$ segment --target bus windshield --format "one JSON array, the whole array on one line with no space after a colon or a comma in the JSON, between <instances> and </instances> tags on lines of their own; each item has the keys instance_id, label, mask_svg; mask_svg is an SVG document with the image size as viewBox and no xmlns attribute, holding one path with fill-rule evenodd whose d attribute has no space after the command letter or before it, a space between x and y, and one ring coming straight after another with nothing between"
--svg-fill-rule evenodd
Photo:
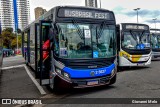
<instances>
[{"instance_id":1,"label":"bus windshield","mask_svg":"<svg viewBox=\"0 0 160 107\"><path fill-rule=\"evenodd\" d=\"M132 49L146 49L150 48L150 37L149 33L145 32L140 32L131 31L127 32L124 32L122 38L122 46L123 48Z\"/></svg>"},{"instance_id":2,"label":"bus windshield","mask_svg":"<svg viewBox=\"0 0 160 107\"><path fill-rule=\"evenodd\" d=\"M103 23L104 24L91 24L73 23L57 23L58 33L55 40L55 52L56 56L63 58L104 58L108 58L112 57L116 55L116 40L115 25L107 25Z\"/></svg>"},{"instance_id":3,"label":"bus windshield","mask_svg":"<svg viewBox=\"0 0 160 107\"><path fill-rule=\"evenodd\" d=\"M152 34L151 38L152 46L153 49L157 49L160 48L160 34L156 35L158 34Z\"/></svg>"}]
</instances>

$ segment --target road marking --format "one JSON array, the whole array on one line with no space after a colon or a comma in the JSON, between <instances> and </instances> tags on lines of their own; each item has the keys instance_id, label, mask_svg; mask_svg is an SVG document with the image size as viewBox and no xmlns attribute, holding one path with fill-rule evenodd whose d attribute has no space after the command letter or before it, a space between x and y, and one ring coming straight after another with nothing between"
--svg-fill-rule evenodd
<instances>
[{"instance_id":1,"label":"road marking","mask_svg":"<svg viewBox=\"0 0 160 107\"><path fill-rule=\"evenodd\" d=\"M24 67L24 64L20 65L7 67L3 67L2 70L6 70L15 68Z\"/></svg>"},{"instance_id":2,"label":"road marking","mask_svg":"<svg viewBox=\"0 0 160 107\"><path fill-rule=\"evenodd\" d=\"M37 81L35 79L30 72L26 65L24 65L26 71L29 76L38 89L42 95L47 94Z\"/></svg>"}]
</instances>

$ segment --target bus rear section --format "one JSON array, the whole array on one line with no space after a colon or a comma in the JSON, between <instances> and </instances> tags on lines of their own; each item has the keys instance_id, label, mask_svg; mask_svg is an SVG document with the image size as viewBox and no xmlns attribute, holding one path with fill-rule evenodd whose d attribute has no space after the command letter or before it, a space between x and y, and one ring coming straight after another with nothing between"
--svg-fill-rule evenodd
<instances>
[{"instance_id":1,"label":"bus rear section","mask_svg":"<svg viewBox=\"0 0 160 107\"><path fill-rule=\"evenodd\" d=\"M151 39L152 53L152 59L154 60L155 59L160 58L160 29L150 29Z\"/></svg>"},{"instance_id":2,"label":"bus rear section","mask_svg":"<svg viewBox=\"0 0 160 107\"><path fill-rule=\"evenodd\" d=\"M151 52L150 37L150 33L149 26L144 24L127 23L123 23L118 25L117 26L117 41L118 41L120 45L118 45L118 66L121 67L142 66L146 66L151 64Z\"/></svg>"},{"instance_id":3,"label":"bus rear section","mask_svg":"<svg viewBox=\"0 0 160 107\"><path fill-rule=\"evenodd\" d=\"M36 77L40 79L41 85L48 85L52 88L59 87L66 87L79 88L92 87L96 86L114 84L116 81L117 63L116 50L116 25L115 20L114 13L110 11L102 9L81 7L58 6L52 9L43 15L43 19L35 21L32 25L34 30L30 30L33 28L29 26L25 29L29 32L34 31L36 32L31 35L35 35L35 37L29 37L27 41L32 41L32 48L30 42L28 42L27 55L29 65L33 67L35 71L39 76ZM36 48L31 50L34 46ZM34 58L30 55L35 56ZM35 42L35 46L34 44L33 40Z\"/></svg>"}]
</instances>

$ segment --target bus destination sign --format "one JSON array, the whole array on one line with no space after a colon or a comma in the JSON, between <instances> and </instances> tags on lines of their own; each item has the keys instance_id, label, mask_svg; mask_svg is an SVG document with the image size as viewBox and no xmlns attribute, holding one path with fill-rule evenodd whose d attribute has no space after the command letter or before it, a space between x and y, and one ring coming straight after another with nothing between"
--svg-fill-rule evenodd
<instances>
[{"instance_id":1,"label":"bus destination sign","mask_svg":"<svg viewBox=\"0 0 160 107\"><path fill-rule=\"evenodd\" d=\"M84 9L86 10L78 9L65 9L63 8L59 10L58 15L60 17L66 17L70 18L68 17L72 18L70 17L81 18L85 18L100 19L104 19L109 20L113 19L113 14L110 12L101 11L95 10L88 10Z\"/></svg>"},{"instance_id":2,"label":"bus destination sign","mask_svg":"<svg viewBox=\"0 0 160 107\"><path fill-rule=\"evenodd\" d=\"M144 25L125 25L125 29L129 29L142 30L149 30L149 27Z\"/></svg>"}]
</instances>

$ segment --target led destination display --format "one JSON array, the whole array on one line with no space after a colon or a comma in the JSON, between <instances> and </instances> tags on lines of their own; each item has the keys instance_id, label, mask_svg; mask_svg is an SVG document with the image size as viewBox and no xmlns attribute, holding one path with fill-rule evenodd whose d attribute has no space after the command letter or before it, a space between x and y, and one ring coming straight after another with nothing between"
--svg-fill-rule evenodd
<instances>
[{"instance_id":1,"label":"led destination display","mask_svg":"<svg viewBox=\"0 0 160 107\"><path fill-rule=\"evenodd\" d=\"M95 10L85 9L81 10L83 9L70 9L66 8L68 9L62 8L60 10L59 8L58 17L68 17L72 18L70 17L81 18L86 18L99 19L103 19L110 20L114 18L112 12L106 11L107 12L103 11L97 10L93 9Z\"/></svg>"},{"instance_id":2,"label":"led destination display","mask_svg":"<svg viewBox=\"0 0 160 107\"><path fill-rule=\"evenodd\" d=\"M124 27L123 28L127 30L135 29L136 30L149 30L149 27L145 25L134 25L130 24L126 24L122 26Z\"/></svg>"}]
</instances>

